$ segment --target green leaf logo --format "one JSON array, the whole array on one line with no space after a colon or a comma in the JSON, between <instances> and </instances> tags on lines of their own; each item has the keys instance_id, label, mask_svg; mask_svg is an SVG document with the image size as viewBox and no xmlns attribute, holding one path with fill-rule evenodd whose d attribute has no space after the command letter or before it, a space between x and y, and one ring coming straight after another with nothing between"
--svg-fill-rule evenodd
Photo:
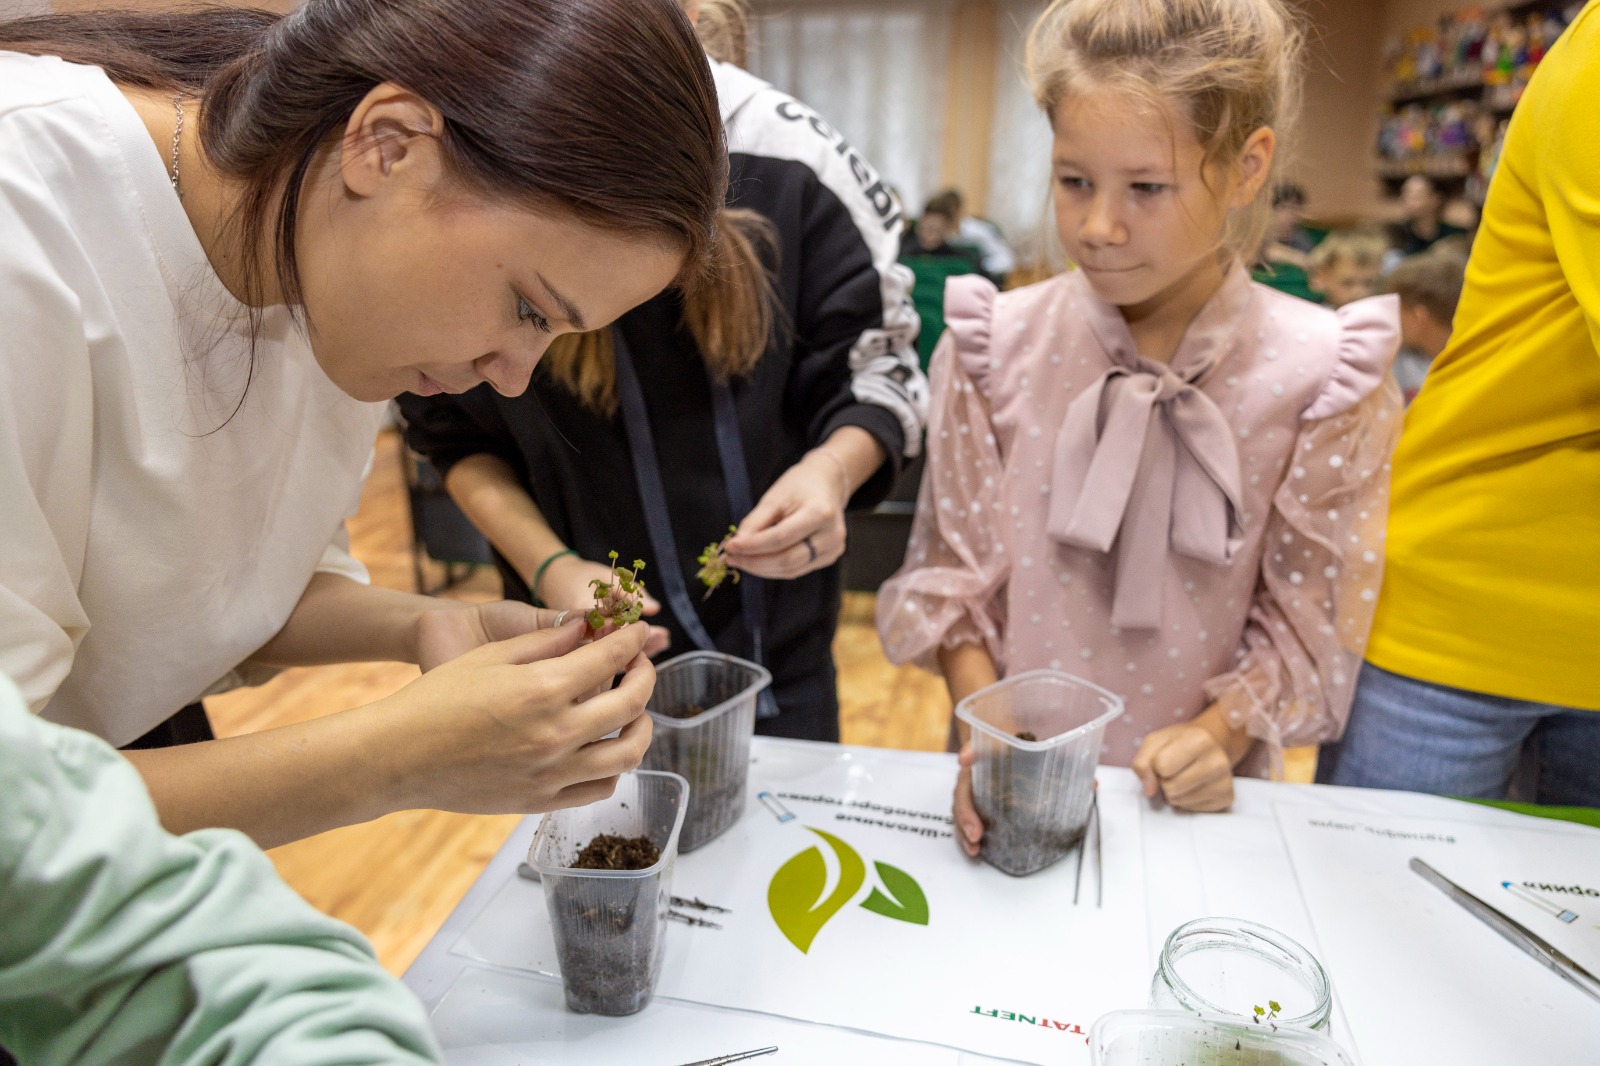
<instances>
[{"instance_id":1,"label":"green leaf logo","mask_svg":"<svg viewBox=\"0 0 1600 1066\"><path fill-rule=\"evenodd\" d=\"M929 921L929 906L925 895L918 884L909 874L887 863L873 862L883 886L891 893L887 895L875 886L868 899L861 904L863 908L887 917L913 924L927 925Z\"/></svg>"},{"instance_id":2,"label":"green leaf logo","mask_svg":"<svg viewBox=\"0 0 1600 1066\"><path fill-rule=\"evenodd\" d=\"M820 848L813 845L793 857L778 870L769 885L768 898L769 909L782 934L802 953L806 953L825 924L841 911L862 887L866 879L865 863L855 849L832 834L807 826L829 846L837 857L840 875L834 890L824 899L827 877L825 861ZM865 910L896 920L923 926L929 925L930 909L925 893L908 873L890 864L874 861L874 867L882 887L874 886L868 898L860 904Z\"/></svg>"},{"instance_id":3,"label":"green leaf logo","mask_svg":"<svg viewBox=\"0 0 1600 1066\"><path fill-rule=\"evenodd\" d=\"M865 864L857 852L842 840L824 831L811 828L837 854L840 870L839 883L826 899L821 899L826 883L826 868L820 849L814 846L793 857L778 870L769 886L768 903L775 922L788 940L803 953L808 953L811 944L824 925L855 895L865 881Z\"/></svg>"}]
</instances>

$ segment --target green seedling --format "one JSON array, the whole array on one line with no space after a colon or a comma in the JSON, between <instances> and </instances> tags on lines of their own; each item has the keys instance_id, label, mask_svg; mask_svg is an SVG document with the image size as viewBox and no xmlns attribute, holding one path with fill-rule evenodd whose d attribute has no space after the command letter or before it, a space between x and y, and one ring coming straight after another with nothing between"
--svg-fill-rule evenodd
<instances>
[{"instance_id":1,"label":"green seedling","mask_svg":"<svg viewBox=\"0 0 1600 1066\"><path fill-rule=\"evenodd\" d=\"M644 560L634 559L632 570L618 565L618 553L614 550L609 553L611 572L609 580L596 578L590 583L594 590L595 606L586 613L586 620L591 630L598 631L610 623L620 627L638 621L642 617L645 592L645 583L639 575L645 565Z\"/></svg>"},{"instance_id":2,"label":"green seedling","mask_svg":"<svg viewBox=\"0 0 1600 1066\"><path fill-rule=\"evenodd\" d=\"M726 549L727 542L737 531L737 526L731 524L727 533L720 541L711 544L698 556L698 561L701 565L697 575L698 579L708 587L704 597L709 597L730 575L736 585L740 579L740 572L728 563Z\"/></svg>"},{"instance_id":3,"label":"green seedling","mask_svg":"<svg viewBox=\"0 0 1600 1066\"><path fill-rule=\"evenodd\" d=\"M1266 1009L1259 1005L1254 1006L1254 1016L1251 1020L1256 1024L1261 1024L1264 1020L1275 1032L1277 1028L1275 1021L1281 1009L1279 1003L1274 1000L1269 1000Z\"/></svg>"}]
</instances>

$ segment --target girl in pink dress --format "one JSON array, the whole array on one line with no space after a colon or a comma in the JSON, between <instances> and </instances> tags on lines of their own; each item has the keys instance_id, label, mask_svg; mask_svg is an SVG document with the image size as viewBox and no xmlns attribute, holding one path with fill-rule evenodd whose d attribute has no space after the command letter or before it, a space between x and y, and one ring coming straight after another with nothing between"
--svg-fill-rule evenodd
<instances>
[{"instance_id":1,"label":"girl in pink dress","mask_svg":"<svg viewBox=\"0 0 1600 1066\"><path fill-rule=\"evenodd\" d=\"M1359 301L1333 312L1251 282L1239 258L1264 232L1278 137L1296 86L1299 33L1280 0L1055 0L1031 32L1028 61L1037 99L1053 124L1054 207L1060 238L1076 270L1004 295L980 277L953 278L946 292L946 330L933 359L934 412L916 521L904 566L879 593L878 626L891 659L941 669L956 701L1003 676L1039 667L1070 671L1124 696L1127 713L1107 729L1103 760L1135 769L1149 793L1185 809L1218 810L1232 803L1232 774L1274 768L1283 747L1336 738L1348 711L1380 581L1390 451L1400 427L1400 399L1388 371L1398 343L1398 308L1392 295ZM974 855L983 829L971 803L968 747L956 791L957 836Z\"/></svg>"}]
</instances>

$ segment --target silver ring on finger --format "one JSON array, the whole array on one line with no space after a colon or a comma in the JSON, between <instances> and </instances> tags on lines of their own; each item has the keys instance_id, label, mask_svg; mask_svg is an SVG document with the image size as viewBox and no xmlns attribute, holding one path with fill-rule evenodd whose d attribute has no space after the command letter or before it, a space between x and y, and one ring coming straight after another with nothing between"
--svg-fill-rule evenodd
<instances>
[{"instance_id":1,"label":"silver ring on finger","mask_svg":"<svg viewBox=\"0 0 1600 1066\"><path fill-rule=\"evenodd\" d=\"M569 614L569 610L561 610L556 616L551 628L557 628L561 627Z\"/></svg>"},{"instance_id":2,"label":"silver ring on finger","mask_svg":"<svg viewBox=\"0 0 1600 1066\"><path fill-rule=\"evenodd\" d=\"M807 535L804 539L804 543L808 550L809 554L808 563L814 563L818 557L818 553L816 548L812 541L811 536Z\"/></svg>"}]
</instances>

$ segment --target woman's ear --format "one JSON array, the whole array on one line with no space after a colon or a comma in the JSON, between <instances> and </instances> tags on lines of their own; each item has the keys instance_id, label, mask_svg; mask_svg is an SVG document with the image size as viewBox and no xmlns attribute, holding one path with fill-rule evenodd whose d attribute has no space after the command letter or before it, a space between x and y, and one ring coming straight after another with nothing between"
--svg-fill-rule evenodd
<instances>
[{"instance_id":1,"label":"woman's ear","mask_svg":"<svg viewBox=\"0 0 1600 1066\"><path fill-rule=\"evenodd\" d=\"M445 123L438 109L417 95L393 83L383 83L373 88L357 105L346 124L345 134L340 146L337 169L348 193L370 198L398 179L413 187L432 188L442 176L442 161L438 147Z\"/></svg>"},{"instance_id":2,"label":"woman's ear","mask_svg":"<svg viewBox=\"0 0 1600 1066\"><path fill-rule=\"evenodd\" d=\"M1276 148L1275 132L1269 127L1264 126L1257 129L1250 134L1242 148L1236 164L1237 183L1231 205L1234 209L1245 207L1254 202L1270 174Z\"/></svg>"}]
</instances>

